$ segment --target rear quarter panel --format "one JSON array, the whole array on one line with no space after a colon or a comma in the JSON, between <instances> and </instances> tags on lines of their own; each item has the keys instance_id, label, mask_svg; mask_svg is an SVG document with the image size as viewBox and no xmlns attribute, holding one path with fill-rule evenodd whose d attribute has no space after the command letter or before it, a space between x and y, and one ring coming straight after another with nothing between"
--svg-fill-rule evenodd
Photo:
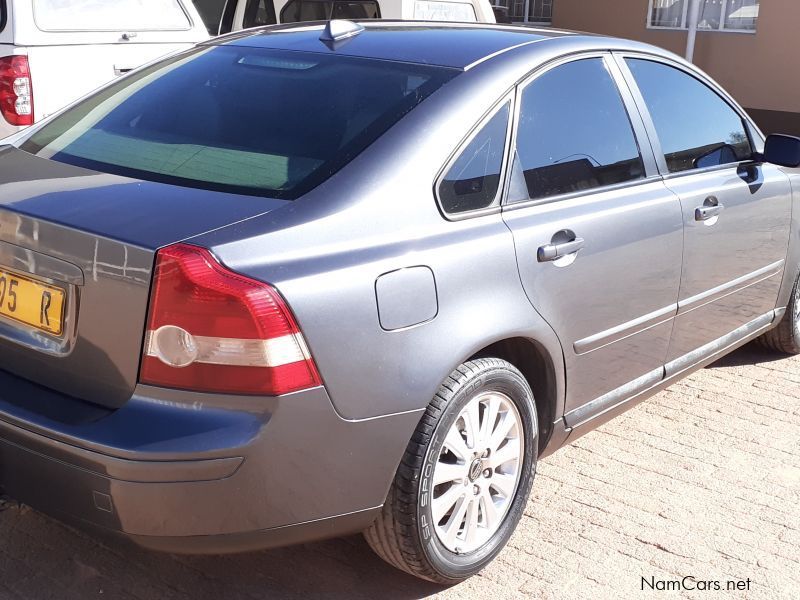
<instances>
[{"instance_id":1,"label":"rear quarter panel","mask_svg":"<svg viewBox=\"0 0 800 600\"><path fill-rule=\"evenodd\" d=\"M498 213L455 222L448 221L440 214L432 189L439 171L474 125L513 85L501 71L489 70L482 74L461 75L427 100L335 176L285 209L196 238L193 242L209 247L229 267L275 285L295 312L337 412L345 419L355 420L424 408L453 368L489 344L511 337L530 337L544 346L552 358L558 380L558 398L563 398L563 366L561 348L553 331L530 305L520 283L512 235ZM381 329L376 300L376 279L384 273L415 266L429 267L434 274L438 306L437 317L420 325L389 332Z\"/></svg>"}]
</instances>

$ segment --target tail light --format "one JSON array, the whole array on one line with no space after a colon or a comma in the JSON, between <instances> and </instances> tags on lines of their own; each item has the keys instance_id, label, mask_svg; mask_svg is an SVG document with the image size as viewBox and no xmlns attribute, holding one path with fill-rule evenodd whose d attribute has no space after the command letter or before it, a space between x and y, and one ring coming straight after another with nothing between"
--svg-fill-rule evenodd
<instances>
[{"instance_id":1,"label":"tail light","mask_svg":"<svg viewBox=\"0 0 800 600\"><path fill-rule=\"evenodd\" d=\"M157 255L140 378L142 383L158 386L219 393L280 395L320 385L320 377L293 315L277 291L271 286L228 270L205 249L185 244L177 244L161 250Z\"/></svg>"},{"instance_id":2,"label":"tail light","mask_svg":"<svg viewBox=\"0 0 800 600\"><path fill-rule=\"evenodd\" d=\"M33 104L33 94L30 70L27 56L21 55L13 55L0 58L0 111L8 123L17 126L25 126L32 125L34 121Z\"/></svg>"}]
</instances>

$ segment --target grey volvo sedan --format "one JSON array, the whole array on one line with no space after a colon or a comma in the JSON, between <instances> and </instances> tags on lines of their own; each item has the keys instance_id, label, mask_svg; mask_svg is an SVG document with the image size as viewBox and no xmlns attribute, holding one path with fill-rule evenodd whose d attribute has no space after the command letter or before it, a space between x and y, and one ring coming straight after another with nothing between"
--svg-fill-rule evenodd
<instances>
[{"instance_id":1,"label":"grey volvo sedan","mask_svg":"<svg viewBox=\"0 0 800 600\"><path fill-rule=\"evenodd\" d=\"M610 38L505 26L335 22L250 30L215 40L127 75L0 147L0 488L34 507L101 531L118 532L147 548L183 552L242 551L363 531L380 557L414 575L445 584L478 572L504 547L526 506L538 460L685 375L758 336L774 350L800 352L797 202L800 139L763 135L740 107L707 76L675 56L649 46Z\"/></svg>"}]
</instances>

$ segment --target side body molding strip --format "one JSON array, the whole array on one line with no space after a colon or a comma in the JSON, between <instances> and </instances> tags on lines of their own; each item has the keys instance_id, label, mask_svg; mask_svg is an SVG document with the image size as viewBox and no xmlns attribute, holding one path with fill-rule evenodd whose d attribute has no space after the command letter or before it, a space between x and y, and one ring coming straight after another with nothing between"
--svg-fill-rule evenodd
<instances>
[{"instance_id":1,"label":"side body molding strip","mask_svg":"<svg viewBox=\"0 0 800 600\"><path fill-rule=\"evenodd\" d=\"M774 322L783 316L785 309L781 308L765 313L733 331L636 379L597 398L584 405L577 408L564 415L565 424L571 429L582 428L580 435L609 420L616 415L674 382L687 371L705 365L729 351L762 333ZM571 442L575 436L569 437Z\"/></svg>"},{"instance_id":2,"label":"side body molding strip","mask_svg":"<svg viewBox=\"0 0 800 600\"><path fill-rule=\"evenodd\" d=\"M748 336L772 323L776 316L776 311L772 311L760 316L724 336L671 361L665 365L665 373L667 378L678 374L709 356L715 354L732 345L738 340Z\"/></svg>"},{"instance_id":3,"label":"side body molding strip","mask_svg":"<svg viewBox=\"0 0 800 600\"><path fill-rule=\"evenodd\" d=\"M683 314L710 303L721 298L756 284L778 274L782 273L785 261L782 259L769 265L691 297L678 301L678 313Z\"/></svg>"},{"instance_id":4,"label":"side body molding strip","mask_svg":"<svg viewBox=\"0 0 800 600\"><path fill-rule=\"evenodd\" d=\"M574 342L573 347L576 354L581 355L598 349L639 333L670 320L675 316L678 308L678 304L673 304L612 328Z\"/></svg>"},{"instance_id":5,"label":"side body molding strip","mask_svg":"<svg viewBox=\"0 0 800 600\"><path fill-rule=\"evenodd\" d=\"M650 328L669 321L677 315L684 314L729 295L737 292L779 274L783 271L785 261L782 259L757 270L691 297L681 300L677 304L673 304L574 342L573 349L577 355L585 354L645 331Z\"/></svg>"}]
</instances>

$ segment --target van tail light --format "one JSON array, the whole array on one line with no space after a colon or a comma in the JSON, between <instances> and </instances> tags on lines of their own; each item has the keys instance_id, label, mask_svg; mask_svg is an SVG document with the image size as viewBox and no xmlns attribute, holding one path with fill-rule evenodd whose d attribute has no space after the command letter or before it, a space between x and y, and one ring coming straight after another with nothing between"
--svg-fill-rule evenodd
<instances>
[{"instance_id":1,"label":"van tail light","mask_svg":"<svg viewBox=\"0 0 800 600\"><path fill-rule=\"evenodd\" d=\"M9 124L17 126L25 126L32 125L34 121L34 112L32 82L29 65L28 57L23 55L0 57L0 111Z\"/></svg>"},{"instance_id":2,"label":"van tail light","mask_svg":"<svg viewBox=\"0 0 800 600\"><path fill-rule=\"evenodd\" d=\"M161 250L157 253L140 377L143 384L206 392L266 395L280 395L321 385L321 379L292 313L277 291L269 285L231 271L218 262L208 250L185 244L177 244Z\"/></svg>"}]
</instances>

